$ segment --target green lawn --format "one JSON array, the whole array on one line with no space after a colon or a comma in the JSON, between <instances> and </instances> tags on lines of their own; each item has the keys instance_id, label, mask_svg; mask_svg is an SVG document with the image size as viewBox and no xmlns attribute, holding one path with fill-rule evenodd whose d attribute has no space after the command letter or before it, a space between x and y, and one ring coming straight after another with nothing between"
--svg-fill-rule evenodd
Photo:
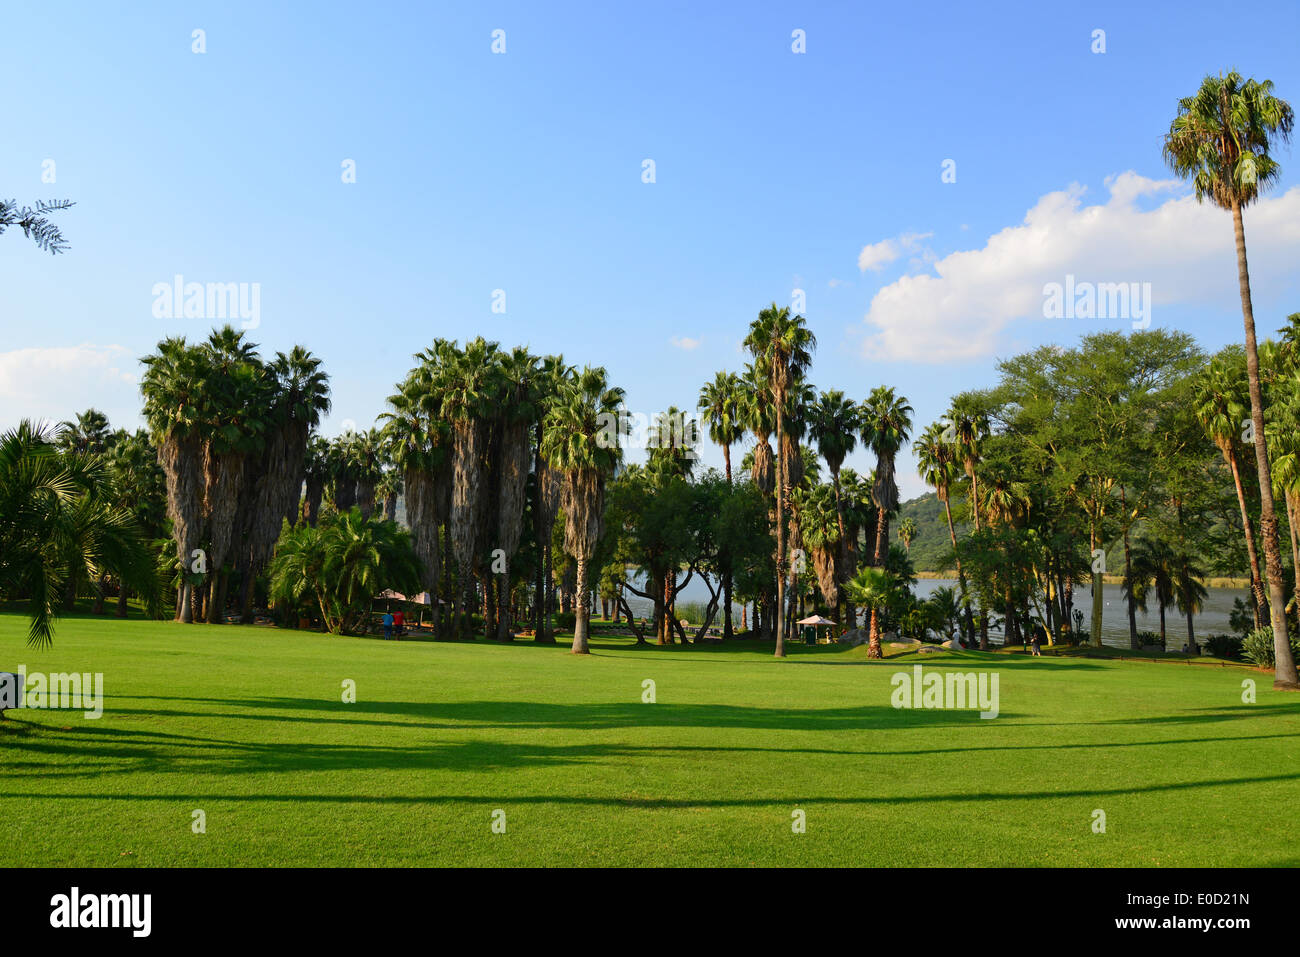
<instances>
[{"instance_id":1,"label":"green lawn","mask_svg":"<svg viewBox=\"0 0 1300 957\"><path fill-rule=\"evenodd\" d=\"M970 653L923 657L926 667L999 672L1001 717L982 721L976 712L894 710L889 677L918 663L915 653L869 664L862 649L795 646L786 661L773 660L768 646L638 649L626 640L598 638L588 659L523 640L512 646L349 639L265 628L194 626L80 617L62 620L50 652L28 650L21 615L0 613L0 670L103 672L106 698L103 718L87 721L80 712L11 710L0 723L0 865L1083 865L1300 865L1300 697L1270 691L1271 675L1245 668ZM1258 703L1242 704L1241 683L1250 676L1258 683ZM193 810L206 812L207 834L191 833ZM644 679L656 681L657 703L641 703ZM791 833L794 809L806 811L806 834ZM1107 814L1106 834L1091 832L1094 808ZM356 681L357 703L341 701L344 679ZM496 809L505 811L506 833L491 831Z\"/></svg>"}]
</instances>

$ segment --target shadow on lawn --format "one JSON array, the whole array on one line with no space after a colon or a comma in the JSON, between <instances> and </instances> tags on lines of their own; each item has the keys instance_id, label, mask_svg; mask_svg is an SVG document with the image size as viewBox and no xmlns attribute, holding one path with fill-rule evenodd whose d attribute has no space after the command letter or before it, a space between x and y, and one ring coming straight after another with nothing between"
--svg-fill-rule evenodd
<instances>
[{"instance_id":1,"label":"shadow on lawn","mask_svg":"<svg viewBox=\"0 0 1300 957\"><path fill-rule=\"evenodd\" d=\"M827 731L932 729L951 731L964 725L991 727L974 713L951 711L896 711L892 708L826 709L812 712L725 706L567 705L509 702L466 702L452 704L377 702L364 706L371 713L400 713L422 718L434 714L467 724L431 724L419 721L360 721L354 717L326 718L316 711L354 712L363 705L331 705L313 700L272 698L247 701L194 699L267 712L236 716L276 722L305 721L317 725L384 724L414 734L431 729L458 731L462 740L394 745L307 741L251 741L164 732L100 722L64 727L22 722L27 732L10 739L13 759L0 766L0 779L96 777L126 773L157 773L231 775L300 772L437 769L466 772L618 762L625 763L694 755L788 755L791 761L819 756L892 759L921 756L978 756L980 752L1097 751L1297 738L1300 732L1135 741L1093 742L1068 740L1072 724L1051 725L1062 733L1039 737L1039 743L952 745L943 740L935 747L864 749L832 747L738 745L724 742L702 745L601 743L555 745L462 738L484 729L586 729L624 727L748 728ZM220 713L133 709L127 715L192 716L221 720ZM287 709L311 710L310 717L290 717L268 712ZM1265 705L1229 715L1233 717L1259 717ZM1197 715L1200 720L1219 720L1219 714ZM47 756L54 760L24 760Z\"/></svg>"},{"instance_id":2,"label":"shadow on lawn","mask_svg":"<svg viewBox=\"0 0 1300 957\"><path fill-rule=\"evenodd\" d=\"M263 697L257 698L207 698L118 695L108 698L105 710L116 716L148 715L218 719L319 722L455 730L482 728L541 728L591 730L631 727L739 728L791 731L850 731L895 730L989 723L974 709L895 709L884 705L818 709L773 708L710 704L574 703L482 701L425 702L361 701L351 704L316 698ZM124 708L115 703L124 700L189 702L242 710L227 715L215 710L195 711L160 708ZM375 721L356 715L395 715L424 721ZM1015 718L1014 714L1003 710L999 718ZM304 716L273 712L310 712Z\"/></svg>"},{"instance_id":3,"label":"shadow on lawn","mask_svg":"<svg viewBox=\"0 0 1300 957\"><path fill-rule=\"evenodd\" d=\"M890 805L1055 800L1077 798L1093 801L1100 797L1166 793L1228 786L1291 782L1300 780L1300 773L1221 778L1108 788L1091 787L1056 790L1026 790L953 792L919 795L773 795L715 798L665 798L629 794L621 797L582 795L506 795L500 790L484 794L377 795L301 793L231 793L197 792L158 794L89 792L85 793L39 793L0 791L0 799L50 799L95 801L226 802L271 802L370 805L462 804L501 807L524 805L568 805L652 810L665 809L772 807L778 808L847 805ZM490 771L507 765L483 768L477 762L474 767ZM582 746L586 749L606 750L600 746Z\"/></svg>"}]
</instances>

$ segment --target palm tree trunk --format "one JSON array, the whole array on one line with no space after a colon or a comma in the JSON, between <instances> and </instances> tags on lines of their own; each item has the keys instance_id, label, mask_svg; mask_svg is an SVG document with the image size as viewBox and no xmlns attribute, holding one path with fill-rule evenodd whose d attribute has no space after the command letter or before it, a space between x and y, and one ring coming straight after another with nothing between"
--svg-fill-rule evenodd
<instances>
[{"instance_id":1,"label":"palm tree trunk","mask_svg":"<svg viewBox=\"0 0 1300 957\"><path fill-rule=\"evenodd\" d=\"M729 556L722 577L724 607L723 640L729 640L733 638L733 616L732 609L733 575ZM725 472L728 488L732 487L732 473L729 444L723 446Z\"/></svg>"},{"instance_id":2,"label":"palm tree trunk","mask_svg":"<svg viewBox=\"0 0 1300 957\"><path fill-rule=\"evenodd\" d=\"M957 554L957 543L954 524L952 519L950 503L946 493L943 500L946 519L950 535L950 540L954 549L954 555L962 601L965 612L967 637L970 643L974 645L975 633L973 618L966 581L960 558Z\"/></svg>"},{"instance_id":3,"label":"palm tree trunk","mask_svg":"<svg viewBox=\"0 0 1300 957\"><path fill-rule=\"evenodd\" d=\"M572 654L589 654L588 638L590 609L590 593L587 586L588 560L584 557L576 557L576 585L575 624L573 642L571 650Z\"/></svg>"},{"instance_id":4,"label":"palm tree trunk","mask_svg":"<svg viewBox=\"0 0 1300 957\"><path fill-rule=\"evenodd\" d=\"M785 517L785 477L783 435L784 437L784 395L779 393L774 396L777 407L776 419L778 443L775 465L776 472L777 540L777 600L775 657L785 657L784 638L785 616L785 548L786 540Z\"/></svg>"},{"instance_id":5,"label":"palm tree trunk","mask_svg":"<svg viewBox=\"0 0 1300 957\"><path fill-rule=\"evenodd\" d=\"M1131 569L1130 529L1128 523L1128 513L1126 501L1126 489L1121 485L1121 507L1125 522L1123 529L1123 539L1125 558L1125 580L1130 581ZM1126 596L1127 613L1129 625L1131 650L1137 650L1140 646L1136 624L1136 603L1130 587Z\"/></svg>"},{"instance_id":6,"label":"palm tree trunk","mask_svg":"<svg viewBox=\"0 0 1300 957\"><path fill-rule=\"evenodd\" d=\"M1266 614L1266 604L1258 558L1257 546L1252 523L1249 516L1242 482L1235 452L1229 447L1224 454L1230 466L1241 513L1250 567L1255 629L1261 627Z\"/></svg>"},{"instance_id":7,"label":"palm tree trunk","mask_svg":"<svg viewBox=\"0 0 1300 957\"><path fill-rule=\"evenodd\" d=\"M1246 340L1247 366L1256 462L1261 499L1261 533L1263 537L1271 619L1275 644L1275 688L1281 690L1300 690L1300 684L1288 637L1279 538L1267 452L1262 393L1241 206L1234 196L1232 209L1238 264L1240 291Z\"/></svg>"},{"instance_id":8,"label":"palm tree trunk","mask_svg":"<svg viewBox=\"0 0 1300 957\"><path fill-rule=\"evenodd\" d=\"M1284 493L1284 499L1287 510L1289 533L1293 555L1293 601L1300 602L1300 539L1296 526L1296 495L1289 490Z\"/></svg>"}]
</instances>

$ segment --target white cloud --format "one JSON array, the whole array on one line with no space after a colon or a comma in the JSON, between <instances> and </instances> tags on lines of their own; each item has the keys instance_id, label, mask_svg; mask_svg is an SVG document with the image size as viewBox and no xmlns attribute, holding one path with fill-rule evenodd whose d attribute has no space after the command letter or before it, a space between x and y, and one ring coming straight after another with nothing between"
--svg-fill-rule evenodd
<instances>
[{"instance_id":1,"label":"white cloud","mask_svg":"<svg viewBox=\"0 0 1300 957\"><path fill-rule=\"evenodd\" d=\"M879 271L905 253L917 253L923 251L923 241L933 236L933 233L905 233L893 239L886 239L880 242L864 246L858 255L858 269L864 272L868 270ZM917 260L913 260L914 266Z\"/></svg>"},{"instance_id":2,"label":"white cloud","mask_svg":"<svg viewBox=\"0 0 1300 957\"><path fill-rule=\"evenodd\" d=\"M700 344L701 340L695 338L674 336L670 339L670 343L675 347L687 351L695 350Z\"/></svg>"},{"instance_id":3,"label":"white cloud","mask_svg":"<svg viewBox=\"0 0 1300 957\"><path fill-rule=\"evenodd\" d=\"M887 264L897 259L901 253L896 243L892 240L887 239L880 242L864 246L858 255L858 269L864 272L868 270L879 271Z\"/></svg>"},{"instance_id":4,"label":"white cloud","mask_svg":"<svg viewBox=\"0 0 1300 957\"><path fill-rule=\"evenodd\" d=\"M141 402L136 383L137 358L124 346L84 343L78 346L21 349L0 353L0 429L12 428L22 417L56 423L92 406L106 412L113 427L135 428L139 423Z\"/></svg>"},{"instance_id":5,"label":"white cloud","mask_svg":"<svg viewBox=\"0 0 1300 957\"><path fill-rule=\"evenodd\" d=\"M843 286L851 285L851 282L832 277L828 282L828 288L836 288Z\"/></svg>"},{"instance_id":6,"label":"white cloud","mask_svg":"<svg viewBox=\"0 0 1300 957\"><path fill-rule=\"evenodd\" d=\"M1072 274L1083 282L1151 282L1155 323L1160 325L1160 307L1180 303L1220 303L1230 308L1237 300L1236 267L1230 216L1216 207L1198 204L1185 186L1176 180L1152 180L1130 171L1106 179L1110 199L1098 205L1083 206L1084 189L1078 185L1042 196L1021 223L991 236L982 249L955 252L933 263L933 274L905 275L877 292L864 319L869 330L863 348L869 359L947 361L987 357L996 353L1003 343L1003 330L1019 320L1043 320L1043 286ZM1246 233L1253 280L1262 283L1293 270L1300 248L1300 186L1259 201L1246 211ZM1153 208L1141 209L1138 199L1154 200L1173 193Z\"/></svg>"}]
</instances>

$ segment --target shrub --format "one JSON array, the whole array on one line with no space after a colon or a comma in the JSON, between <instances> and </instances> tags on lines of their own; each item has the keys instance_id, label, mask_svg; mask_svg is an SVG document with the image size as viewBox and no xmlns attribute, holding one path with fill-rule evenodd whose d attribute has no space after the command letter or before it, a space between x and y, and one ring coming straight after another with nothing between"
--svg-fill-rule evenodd
<instances>
[{"instance_id":1,"label":"shrub","mask_svg":"<svg viewBox=\"0 0 1300 957\"><path fill-rule=\"evenodd\" d=\"M572 612L561 612L556 613L555 620L555 626L557 630L564 631L573 631L576 626L576 613Z\"/></svg>"},{"instance_id":2,"label":"shrub","mask_svg":"<svg viewBox=\"0 0 1300 957\"><path fill-rule=\"evenodd\" d=\"M1212 656L1223 659L1240 660L1243 652L1243 640L1235 635L1212 634L1200 641ZM1268 638L1271 656L1272 638L1270 630Z\"/></svg>"},{"instance_id":3,"label":"shrub","mask_svg":"<svg viewBox=\"0 0 1300 957\"><path fill-rule=\"evenodd\" d=\"M1139 631L1137 634L1139 644L1144 646L1149 645L1163 645L1163 641L1159 635L1150 631Z\"/></svg>"},{"instance_id":4,"label":"shrub","mask_svg":"<svg viewBox=\"0 0 1300 957\"><path fill-rule=\"evenodd\" d=\"M1274 637L1271 626L1265 626L1250 632L1243 641L1243 654L1250 661L1260 667L1275 668ZM1300 635L1290 632L1289 637L1293 656L1300 656Z\"/></svg>"}]
</instances>

